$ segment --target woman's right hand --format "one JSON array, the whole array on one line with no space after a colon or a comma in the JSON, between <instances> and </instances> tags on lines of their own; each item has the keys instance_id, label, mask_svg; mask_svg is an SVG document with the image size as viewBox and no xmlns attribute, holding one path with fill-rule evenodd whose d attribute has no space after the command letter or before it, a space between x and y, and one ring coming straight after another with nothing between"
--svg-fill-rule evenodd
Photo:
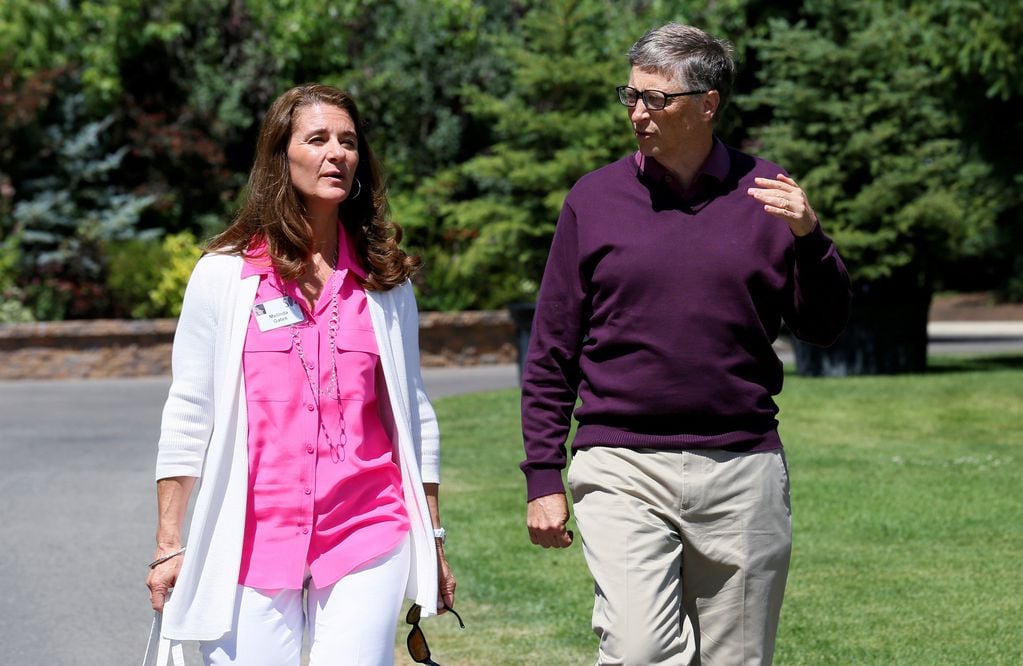
<instances>
[{"instance_id":1,"label":"woman's right hand","mask_svg":"<svg viewBox=\"0 0 1023 666\"><path fill-rule=\"evenodd\" d=\"M147 578L152 608L161 613L170 590L175 584L181 568L184 554L181 550L181 542L182 526L190 494L196 478L183 476L162 478L157 481L158 519L156 534L156 549L153 561L179 553L152 568Z\"/></svg>"},{"instance_id":2,"label":"woman's right hand","mask_svg":"<svg viewBox=\"0 0 1023 666\"><path fill-rule=\"evenodd\" d=\"M158 612L162 612L167 596L176 583L181 567L184 554L172 558L154 567L148 575L146 583L150 591L150 600L152 608ZM153 560L169 555L180 549L168 549L158 548Z\"/></svg>"}]
</instances>

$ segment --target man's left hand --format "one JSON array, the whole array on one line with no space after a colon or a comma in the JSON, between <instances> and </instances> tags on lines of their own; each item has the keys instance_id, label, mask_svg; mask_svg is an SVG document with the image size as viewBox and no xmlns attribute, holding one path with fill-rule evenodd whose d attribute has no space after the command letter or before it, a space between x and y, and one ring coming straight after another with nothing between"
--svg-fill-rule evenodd
<instances>
[{"instance_id":1,"label":"man's left hand","mask_svg":"<svg viewBox=\"0 0 1023 666\"><path fill-rule=\"evenodd\" d=\"M765 212L787 222L793 234L798 237L808 235L817 226L818 220L805 194L795 181L783 174L778 174L777 179L755 178L756 188L748 188L747 193L763 205Z\"/></svg>"}]
</instances>

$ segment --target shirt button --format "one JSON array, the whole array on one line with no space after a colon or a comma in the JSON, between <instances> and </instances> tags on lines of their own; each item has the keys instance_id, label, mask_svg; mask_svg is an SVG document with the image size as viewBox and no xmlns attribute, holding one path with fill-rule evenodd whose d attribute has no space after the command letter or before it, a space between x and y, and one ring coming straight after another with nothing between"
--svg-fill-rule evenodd
<instances>
[{"instance_id":1,"label":"shirt button","mask_svg":"<svg viewBox=\"0 0 1023 666\"><path fill-rule=\"evenodd\" d=\"M314 449L312 446L308 446L306 450L308 452L306 453L312 454L314 453Z\"/></svg>"},{"instance_id":2,"label":"shirt button","mask_svg":"<svg viewBox=\"0 0 1023 666\"><path fill-rule=\"evenodd\" d=\"M309 532L309 528L303 528L302 531L303 534L308 534Z\"/></svg>"},{"instance_id":3,"label":"shirt button","mask_svg":"<svg viewBox=\"0 0 1023 666\"><path fill-rule=\"evenodd\" d=\"M306 489L304 491L306 495L310 495L311 493L312 492L310 488L304 488Z\"/></svg>"},{"instance_id":4,"label":"shirt button","mask_svg":"<svg viewBox=\"0 0 1023 666\"><path fill-rule=\"evenodd\" d=\"M306 409L307 407L307 411L314 411L315 407L313 404L307 404Z\"/></svg>"}]
</instances>

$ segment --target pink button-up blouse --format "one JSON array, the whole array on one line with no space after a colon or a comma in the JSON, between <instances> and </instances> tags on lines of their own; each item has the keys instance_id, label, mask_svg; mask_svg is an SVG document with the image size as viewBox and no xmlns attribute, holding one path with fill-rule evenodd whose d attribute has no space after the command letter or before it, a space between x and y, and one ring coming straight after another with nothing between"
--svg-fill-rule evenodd
<instances>
[{"instance_id":1,"label":"pink button-up blouse","mask_svg":"<svg viewBox=\"0 0 1023 666\"><path fill-rule=\"evenodd\" d=\"M337 269L328 281L311 313L295 281L283 283L265 258L265 246L256 248L247 259L241 276L260 275L255 306L288 296L301 305L304 321L260 332L254 307L245 341L243 363L248 415L249 474L247 511L239 583L261 589L301 589L308 572L317 587L329 586L354 569L398 545L410 529L396 453L381 418L379 399L386 399L377 348L365 293L354 276L366 277L340 229ZM330 323L336 306L337 324L333 349L330 344ZM303 369L300 350L309 366L308 373Z\"/></svg>"}]
</instances>

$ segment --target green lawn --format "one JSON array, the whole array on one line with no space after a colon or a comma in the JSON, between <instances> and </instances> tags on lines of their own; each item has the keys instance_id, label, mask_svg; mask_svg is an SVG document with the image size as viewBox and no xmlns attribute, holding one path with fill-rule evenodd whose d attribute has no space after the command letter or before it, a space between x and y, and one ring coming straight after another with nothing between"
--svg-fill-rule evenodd
<instances>
[{"instance_id":1,"label":"green lawn","mask_svg":"<svg viewBox=\"0 0 1023 666\"><path fill-rule=\"evenodd\" d=\"M776 655L777 664L1023 664L1023 450L1023 357L1005 356L980 359L932 358L932 370L924 375L835 379L788 377L781 399L781 431L790 462L795 537L793 558ZM591 584L578 544L565 551L543 550L530 545L524 526L524 481L516 465L522 458L517 390L440 399L436 403L443 435L443 512L449 535L447 551L459 581L457 606L468 625L463 632L450 616L423 622L436 660L446 666L496 664L593 664L596 644L589 628ZM400 656L406 631L399 628Z\"/></svg>"}]
</instances>

